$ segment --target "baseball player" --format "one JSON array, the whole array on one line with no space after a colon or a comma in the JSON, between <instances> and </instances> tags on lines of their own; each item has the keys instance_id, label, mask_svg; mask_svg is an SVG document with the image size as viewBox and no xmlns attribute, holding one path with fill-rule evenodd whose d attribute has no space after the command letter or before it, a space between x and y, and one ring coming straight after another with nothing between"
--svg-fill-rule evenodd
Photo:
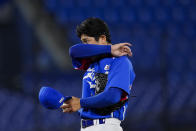
<instances>
[{"instance_id":1,"label":"baseball player","mask_svg":"<svg viewBox=\"0 0 196 131\"><path fill-rule=\"evenodd\" d=\"M70 48L70 54L74 68L77 69L86 71L83 77L82 99L72 96L72 99L68 100L61 107L63 111L69 113L79 111L81 118L81 131L122 131L122 127L120 125L121 121L123 121L125 117L128 104L128 100L135 75L131 62L128 58L127 55L131 56L132 54L130 48L129 49L130 43L122 43L113 45L111 44L110 35L107 25L101 20L97 18L88 18L79 25L77 27L77 35L81 40L83 44L76 44Z\"/></svg>"}]
</instances>

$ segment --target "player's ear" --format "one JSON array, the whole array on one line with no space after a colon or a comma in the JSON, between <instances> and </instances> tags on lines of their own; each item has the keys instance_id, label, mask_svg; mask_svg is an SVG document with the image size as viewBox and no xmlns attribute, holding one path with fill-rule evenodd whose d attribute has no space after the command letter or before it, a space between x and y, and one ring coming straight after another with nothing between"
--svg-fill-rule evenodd
<instances>
[{"instance_id":1,"label":"player's ear","mask_svg":"<svg viewBox=\"0 0 196 131\"><path fill-rule=\"evenodd\" d=\"M106 43L106 36L105 35L101 35L99 38L99 42L102 43Z\"/></svg>"}]
</instances>

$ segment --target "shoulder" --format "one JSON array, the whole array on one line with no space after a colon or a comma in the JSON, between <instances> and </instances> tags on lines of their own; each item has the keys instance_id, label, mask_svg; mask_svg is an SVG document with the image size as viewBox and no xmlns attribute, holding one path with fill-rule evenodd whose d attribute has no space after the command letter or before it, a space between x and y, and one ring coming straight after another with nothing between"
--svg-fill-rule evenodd
<instances>
[{"instance_id":1,"label":"shoulder","mask_svg":"<svg viewBox=\"0 0 196 131\"><path fill-rule=\"evenodd\" d=\"M130 68L134 68L132 66L131 60L126 56L122 56L120 57L114 57L113 60L113 64L111 65L125 66Z\"/></svg>"},{"instance_id":2,"label":"shoulder","mask_svg":"<svg viewBox=\"0 0 196 131\"><path fill-rule=\"evenodd\" d=\"M117 61L122 62L127 62L128 63L130 61L128 57L126 56L123 56L119 57L115 57L113 58L115 62L116 61L119 62Z\"/></svg>"}]
</instances>

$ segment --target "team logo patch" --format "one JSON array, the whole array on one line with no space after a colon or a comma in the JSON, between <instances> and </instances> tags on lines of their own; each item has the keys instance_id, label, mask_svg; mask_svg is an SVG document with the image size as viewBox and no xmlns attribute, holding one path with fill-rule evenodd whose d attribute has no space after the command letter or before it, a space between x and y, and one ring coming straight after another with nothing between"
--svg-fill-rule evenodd
<instances>
[{"instance_id":1,"label":"team logo patch","mask_svg":"<svg viewBox=\"0 0 196 131\"><path fill-rule=\"evenodd\" d=\"M111 65L106 65L104 68L104 70L109 70L110 66Z\"/></svg>"}]
</instances>

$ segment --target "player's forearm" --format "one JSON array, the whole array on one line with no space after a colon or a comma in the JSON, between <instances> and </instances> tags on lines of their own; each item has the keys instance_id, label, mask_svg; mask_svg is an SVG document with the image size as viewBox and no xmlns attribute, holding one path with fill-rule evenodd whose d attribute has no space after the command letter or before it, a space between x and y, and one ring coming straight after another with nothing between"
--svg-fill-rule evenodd
<instances>
[{"instance_id":1,"label":"player's forearm","mask_svg":"<svg viewBox=\"0 0 196 131\"><path fill-rule=\"evenodd\" d=\"M73 46L69 49L69 53L72 58L84 58L98 55L105 54L111 54L111 45L101 45L85 44L77 44Z\"/></svg>"},{"instance_id":2,"label":"player's forearm","mask_svg":"<svg viewBox=\"0 0 196 131\"><path fill-rule=\"evenodd\" d=\"M109 88L108 90L101 93L95 96L90 97L86 98L80 99L80 103L81 107L86 108L100 108L107 107L111 105L115 104L119 102L122 94L122 90L118 88Z\"/></svg>"}]
</instances>

